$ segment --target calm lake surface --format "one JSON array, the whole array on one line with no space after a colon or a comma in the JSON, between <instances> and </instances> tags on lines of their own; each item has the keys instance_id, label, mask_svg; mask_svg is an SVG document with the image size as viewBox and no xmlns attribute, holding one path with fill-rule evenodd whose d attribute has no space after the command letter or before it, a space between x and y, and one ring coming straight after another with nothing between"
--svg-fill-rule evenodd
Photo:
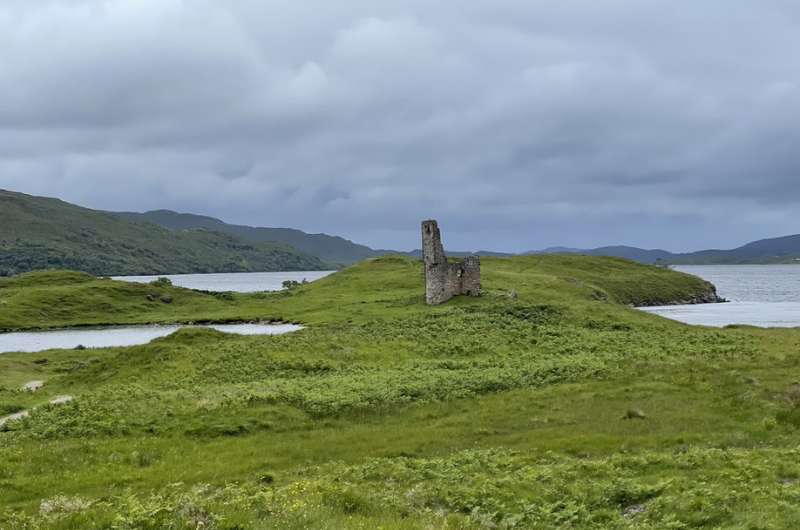
<instances>
[{"instance_id":1,"label":"calm lake surface","mask_svg":"<svg viewBox=\"0 0 800 530\"><path fill-rule=\"evenodd\" d=\"M673 269L701 277L715 284L719 295L732 302L723 304L708 304L644 308L643 310L687 323L712 326L723 326L733 324L745 324L763 327L793 327L800 326L800 265L722 265L718 266L677 266Z\"/></svg>"},{"instance_id":2,"label":"calm lake surface","mask_svg":"<svg viewBox=\"0 0 800 530\"><path fill-rule=\"evenodd\" d=\"M166 336L181 328L193 326L167 325L163 326L139 326L96 328L86 328L31 332L0 333L0 353L17 352L36 352L51 349L72 349L80 345L91 348L138 345L147 343L156 338ZM212 328L224 332L245 335L272 335L288 333L302 329L302 326L287 324L226 324L224 325L207 325L202 327Z\"/></svg>"},{"instance_id":3,"label":"calm lake surface","mask_svg":"<svg viewBox=\"0 0 800 530\"><path fill-rule=\"evenodd\" d=\"M331 274L336 271L294 271L290 272L235 273L196 274L168 275L163 276L170 279L174 285L186 288L218 292L232 291L245 293L250 292L275 291L281 290L283 281L290 280L301 282L305 279L310 282L322 278ZM119 280L140 283L149 283L162 276L123 276L113 278Z\"/></svg>"}]
</instances>

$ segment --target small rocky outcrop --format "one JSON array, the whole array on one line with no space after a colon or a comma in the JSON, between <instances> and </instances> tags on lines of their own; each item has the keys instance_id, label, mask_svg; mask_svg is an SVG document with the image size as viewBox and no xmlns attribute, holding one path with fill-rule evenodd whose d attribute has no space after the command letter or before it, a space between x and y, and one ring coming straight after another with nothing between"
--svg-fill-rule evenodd
<instances>
[{"instance_id":1,"label":"small rocky outcrop","mask_svg":"<svg viewBox=\"0 0 800 530\"><path fill-rule=\"evenodd\" d=\"M716 303L726 303L728 300L718 295L716 288L712 283L706 281L706 291L698 293L682 298L668 300L656 299L642 301L636 304L634 304L638 307L667 306L668 305L690 305Z\"/></svg>"},{"instance_id":2,"label":"small rocky outcrop","mask_svg":"<svg viewBox=\"0 0 800 530\"><path fill-rule=\"evenodd\" d=\"M28 392L36 392L44 386L44 381L36 380L28 382L23 385L22 390Z\"/></svg>"}]
</instances>

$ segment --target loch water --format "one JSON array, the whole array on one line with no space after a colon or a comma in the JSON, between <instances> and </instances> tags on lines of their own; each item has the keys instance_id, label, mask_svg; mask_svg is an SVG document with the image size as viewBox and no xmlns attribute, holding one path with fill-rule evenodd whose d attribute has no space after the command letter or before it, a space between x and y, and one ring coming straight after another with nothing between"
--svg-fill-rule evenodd
<instances>
[{"instance_id":1,"label":"loch water","mask_svg":"<svg viewBox=\"0 0 800 530\"><path fill-rule=\"evenodd\" d=\"M0 333L0 354L12 352L38 352L53 349L73 349L78 347L95 348L127 346L146 344L154 339L169 335L182 328L195 326L167 325L152 325L148 326L121 326L94 328L79 328L42 331ZM300 330L302 326L287 324L259 324L245 323L243 324L206 325L202 327L215 329L222 332L243 335L277 335Z\"/></svg>"},{"instance_id":2,"label":"loch water","mask_svg":"<svg viewBox=\"0 0 800 530\"><path fill-rule=\"evenodd\" d=\"M713 283L716 287L720 296L729 300L729 303L650 307L643 310L676 320L691 324L721 327L726 325L741 324L763 327L800 327L800 265L737 265L691 266L673 266L675 270L698 276Z\"/></svg>"},{"instance_id":3,"label":"loch water","mask_svg":"<svg viewBox=\"0 0 800 530\"><path fill-rule=\"evenodd\" d=\"M322 278L331 274L336 271L291 271L287 272L226 273L162 275L172 281L173 285L186 288L215 292L224 292L228 291L245 293L282 290L284 281L311 282ZM163 276L120 276L112 279L139 283L149 283Z\"/></svg>"}]
</instances>

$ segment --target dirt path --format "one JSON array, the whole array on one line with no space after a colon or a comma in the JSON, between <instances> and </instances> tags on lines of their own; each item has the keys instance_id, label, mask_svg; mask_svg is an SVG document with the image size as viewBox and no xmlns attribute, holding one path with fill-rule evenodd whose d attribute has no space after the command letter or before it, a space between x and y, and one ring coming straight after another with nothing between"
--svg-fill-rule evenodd
<instances>
[{"instance_id":1,"label":"dirt path","mask_svg":"<svg viewBox=\"0 0 800 530\"><path fill-rule=\"evenodd\" d=\"M36 409L35 407L29 410L25 410L6 416L0 418L0 428L7 423L20 420L29 417L31 412ZM51 405L61 405L73 401L73 396L67 395L53 397L48 403Z\"/></svg>"}]
</instances>

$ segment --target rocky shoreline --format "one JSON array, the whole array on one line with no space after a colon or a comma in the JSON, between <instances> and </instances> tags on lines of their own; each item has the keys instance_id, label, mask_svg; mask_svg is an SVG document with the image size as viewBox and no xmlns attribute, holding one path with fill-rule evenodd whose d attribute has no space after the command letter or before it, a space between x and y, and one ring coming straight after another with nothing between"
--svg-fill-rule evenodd
<instances>
[{"instance_id":1,"label":"rocky shoreline","mask_svg":"<svg viewBox=\"0 0 800 530\"><path fill-rule=\"evenodd\" d=\"M677 305L694 305L703 304L726 303L730 301L718 295L716 288L713 284L708 283L709 288L706 292L684 299L666 301L662 300L651 300L637 305L634 307L651 307Z\"/></svg>"}]
</instances>

